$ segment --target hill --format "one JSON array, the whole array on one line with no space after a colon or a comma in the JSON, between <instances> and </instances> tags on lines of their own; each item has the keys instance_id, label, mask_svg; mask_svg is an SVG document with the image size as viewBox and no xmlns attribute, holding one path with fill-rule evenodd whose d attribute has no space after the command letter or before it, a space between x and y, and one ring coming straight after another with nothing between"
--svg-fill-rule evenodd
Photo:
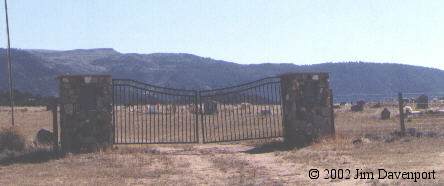
<instances>
[{"instance_id":1,"label":"hill","mask_svg":"<svg viewBox=\"0 0 444 186\"><path fill-rule=\"evenodd\" d=\"M99 49L82 49L65 51L47 50L29 50L13 49L12 54L15 83L15 88L20 91L47 96L57 94L57 85L56 76L64 74L110 74L115 78L128 78L162 86L191 89L208 89L228 86L289 72L304 72L315 71L329 72L331 77L331 85L336 95L351 94L392 94L400 91L405 92L444 92L444 70L407 65L384 63L354 62L336 63L327 63L311 65L296 65L288 63L275 64L271 63L243 65L221 60L217 60L184 53L155 53L151 54L121 53L109 48L101 48ZM7 73L5 57L0 57L0 90L7 90ZM5 56L5 49L0 49L0 55Z\"/></svg>"}]
</instances>

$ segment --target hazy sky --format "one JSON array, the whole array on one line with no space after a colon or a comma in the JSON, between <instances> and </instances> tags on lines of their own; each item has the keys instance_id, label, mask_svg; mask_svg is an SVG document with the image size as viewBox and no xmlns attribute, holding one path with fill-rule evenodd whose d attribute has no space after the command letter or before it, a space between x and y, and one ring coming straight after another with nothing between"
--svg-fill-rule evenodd
<instances>
[{"instance_id":1,"label":"hazy sky","mask_svg":"<svg viewBox=\"0 0 444 186\"><path fill-rule=\"evenodd\" d=\"M66 49L89 48L114 48L121 52L153 53L158 52L182 52L240 63L287 62L298 64L309 64L327 62L356 61L391 62L418 65L444 69L444 0L326 0L322 1L312 0L217 0L179 0L175 1L161 0L9 0L12 43L13 48ZM2 47L6 47L4 13L3 7L1 12L1 39Z\"/></svg>"}]
</instances>

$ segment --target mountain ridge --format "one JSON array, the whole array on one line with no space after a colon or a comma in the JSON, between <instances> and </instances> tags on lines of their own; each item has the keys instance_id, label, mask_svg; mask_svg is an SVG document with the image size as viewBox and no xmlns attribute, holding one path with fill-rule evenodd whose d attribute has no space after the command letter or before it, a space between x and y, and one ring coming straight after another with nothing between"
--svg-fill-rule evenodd
<instances>
[{"instance_id":1,"label":"mountain ridge","mask_svg":"<svg viewBox=\"0 0 444 186\"><path fill-rule=\"evenodd\" d=\"M336 94L392 94L398 92L444 92L444 71L436 68L424 67L391 63L359 62L331 62L309 65L297 65L288 63L239 64L232 62L204 57L186 53L155 53L149 54L127 53L121 53L111 48L99 48L97 49L54 50L26 49L12 49L12 56L15 84L16 89L41 95L57 95L57 83L55 78L60 75L77 74L109 74L116 78L132 79L160 86L191 89L210 89L231 86L246 82L290 72L326 72L330 73L331 86ZM0 73L0 90L7 90L7 73ZM6 72L5 58L1 58L0 72ZM5 56L5 49L0 49L0 55Z\"/></svg>"}]
</instances>

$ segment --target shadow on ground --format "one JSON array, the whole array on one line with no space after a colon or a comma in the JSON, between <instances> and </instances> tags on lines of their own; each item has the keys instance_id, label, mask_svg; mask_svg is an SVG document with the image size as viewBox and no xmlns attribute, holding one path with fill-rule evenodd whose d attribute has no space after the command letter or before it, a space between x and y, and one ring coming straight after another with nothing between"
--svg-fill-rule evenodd
<instances>
[{"instance_id":1,"label":"shadow on ground","mask_svg":"<svg viewBox=\"0 0 444 186\"><path fill-rule=\"evenodd\" d=\"M41 163L56 159L62 158L63 156L62 154L57 152L50 149L34 149L26 152L4 151L0 153L0 165L10 165L20 163Z\"/></svg>"},{"instance_id":2,"label":"shadow on ground","mask_svg":"<svg viewBox=\"0 0 444 186\"><path fill-rule=\"evenodd\" d=\"M245 153L254 154L268 153L278 151L286 151L294 149L296 147L287 144L283 142L269 142L271 143L267 143L259 145L249 150L245 151Z\"/></svg>"}]
</instances>

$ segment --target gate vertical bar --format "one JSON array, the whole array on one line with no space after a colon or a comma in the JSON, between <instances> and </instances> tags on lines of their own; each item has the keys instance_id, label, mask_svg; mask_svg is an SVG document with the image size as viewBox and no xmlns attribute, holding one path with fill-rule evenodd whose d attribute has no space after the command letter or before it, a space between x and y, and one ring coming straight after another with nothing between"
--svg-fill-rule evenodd
<instances>
[{"instance_id":1,"label":"gate vertical bar","mask_svg":"<svg viewBox=\"0 0 444 186\"><path fill-rule=\"evenodd\" d=\"M116 110L115 99L115 92L116 86L115 88L113 81L112 83L112 90L111 94L112 98L112 123L113 127L112 136L113 144L116 143L115 138L116 129L115 114Z\"/></svg>"},{"instance_id":2,"label":"gate vertical bar","mask_svg":"<svg viewBox=\"0 0 444 186\"><path fill-rule=\"evenodd\" d=\"M124 117L123 115L124 121L123 119L124 123L123 125L124 127L124 135L123 134L122 136L122 132L121 133L122 137L123 135L124 137L123 136L124 141L123 143L126 143L127 141L127 105L128 107L127 100L128 100L127 96L129 97L127 93L127 86L123 86L123 101L124 105L123 103L124 108L123 113L124 111Z\"/></svg>"},{"instance_id":3,"label":"gate vertical bar","mask_svg":"<svg viewBox=\"0 0 444 186\"><path fill-rule=\"evenodd\" d=\"M194 106L193 104L195 115L195 138L196 142L199 142L199 112L200 114L199 110L199 106L198 106L200 99L200 91L195 91L194 102ZM203 129L202 130L203 132Z\"/></svg>"},{"instance_id":4,"label":"gate vertical bar","mask_svg":"<svg viewBox=\"0 0 444 186\"><path fill-rule=\"evenodd\" d=\"M203 105L202 100L201 92L199 90L198 97L198 101L200 102L198 102L200 109L198 109L198 113L200 116L200 121L201 135L200 135L202 139L202 143L204 143L206 141L204 133L205 133L204 116L204 109L205 109ZM198 142L200 142L199 140Z\"/></svg>"},{"instance_id":5,"label":"gate vertical bar","mask_svg":"<svg viewBox=\"0 0 444 186\"><path fill-rule=\"evenodd\" d=\"M124 101L122 101L122 88L123 87L119 86L119 95L118 99L119 103L119 108L120 106L119 111L117 117L119 118L118 120L120 128L120 131L118 128L118 137L120 137L120 143L122 143L123 135L122 136L123 126L123 119L122 121L123 117L122 112L123 109L122 104Z\"/></svg>"},{"instance_id":6,"label":"gate vertical bar","mask_svg":"<svg viewBox=\"0 0 444 186\"><path fill-rule=\"evenodd\" d=\"M283 136L284 134L284 114L285 116L283 102L284 102L284 98L282 94L283 89L282 88L282 80L280 80L280 84L281 85L274 87L278 89L278 92L281 94L276 95L276 97L279 101L280 109L280 119L281 125L277 125L279 126L280 136Z\"/></svg>"},{"instance_id":7,"label":"gate vertical bar","mask_svg":"<svg viewBox=\"0 0 444 186\"><path fill-rule=\"evenodd\" d=\"M141 121L139 111L139 107L141 103L140 104L141 100L140 102L141 94L141 90L137 89L136 94L136 109L133 111L136 113L137 121L137 142L140 143L140 138L141 138L140 134L141 130ZM142 129L143 131L143 128ZM142 137L143 139L143 136Z\"/></svg>"},{"instance_id":8,"label":"gate vertical bar","mask_svg":"<svg viewBox=\"0 0 444 186\"><path fill-rule=\"evenodd\" d=\"M188 127L188 113L190 113L190 118L192 113L193 114L191 111L193 109L189 108L190 106L189 101L190 103L190 97L188 96L185 97L184 98L184 103L188 109L184 112L187 112L184 114L185 116L182 115L181 117L182 125L184 125L185 137L187 141L187 142L191 142L193 140L192 138L191 131L192 130L188 130L188 128L192 129L190 128L192 127Z\"/></svg>"}]
</instances>

